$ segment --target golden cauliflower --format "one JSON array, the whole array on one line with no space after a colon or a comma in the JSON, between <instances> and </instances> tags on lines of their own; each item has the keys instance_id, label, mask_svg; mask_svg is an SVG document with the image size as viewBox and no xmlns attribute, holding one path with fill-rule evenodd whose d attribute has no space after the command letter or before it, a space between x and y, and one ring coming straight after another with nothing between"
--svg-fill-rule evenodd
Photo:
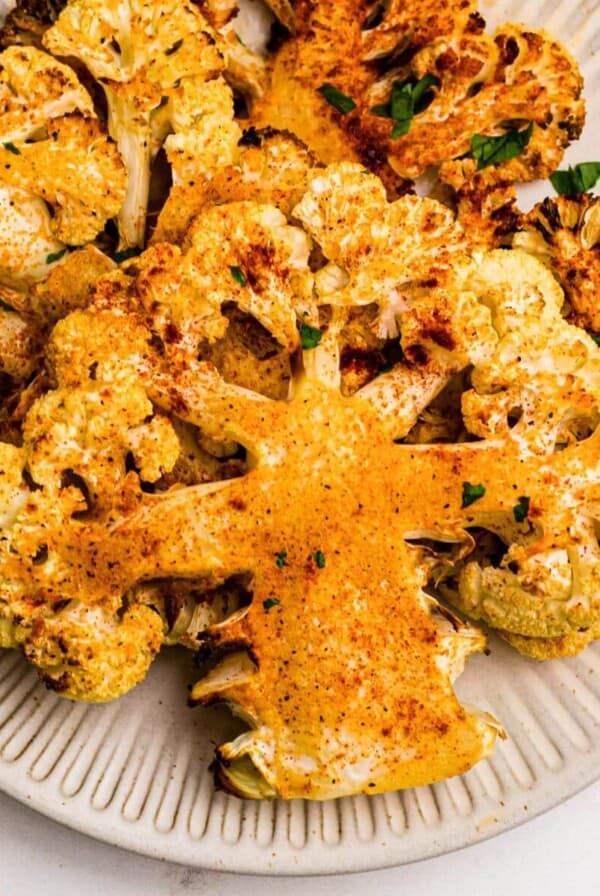
<instances>
[{"instance_id":1,"label":"golden cauliflower","mask_svg":"<svg viewBox=\"0 0 600 896\"><path fill-rule=\"evenodd\" d=\"M484 646L480 633L439 609L431 594L435 588L466 613L491 624L519 648L538 656L572 652L599 629L597 437L600 358L593 339L561 317L562 290L542 263L519 251L483 252L441 204L412 196L388 203L382 183L359 165L342 163L303 172L308 188L287 217L272 205L246 199L205 206L193 217L179 247L161 241L95 283L88 304L72 311L54 327L45 355L52 387L35 399L25 414L22 447L6 446L1 609L4 644L19 646L52 686L77 699L109 699L141 680L161 641L197 645L204 673L191 694L194 702L228 701L253 729L218 749L217 773L226 786L243 795L320 798L420 784L463 771L491 750L497 728L492 720L461 708L451 685L470 653ZM266 377L227 365L228 349L246 332L255 359L277 346L289 362L282 390ZM420 418L437 400L441 409L461 407L464 443L415 444ZM392 368L348 389L341 355L362 341L388 353ZM458 548L435 553L438 542ZM218 473L219 455L230 467Z\"/></svg>"},{"instance_id":2,"label":"golden cauliflower","mask_svg":"<svg viewBox=\"0 0 600 896\"><path fill-rule=\"evenodd\" d=\"M27 192L44 200L53 211L50 223L41 225L59 242L45 240L49 257L65 243L78 245L93 239L103 228L106 221L117 213L125 195L126 178L120 157L113 143L108 140L94 112L91 99L70 68L43 52L31 47L12 47L0 53L0 146L1 182L9 188ZM39 247L35 253L38 268L42 262ZM37 214L33 206L29 214Z\"/></svg>"},{"instance_id":3,"label":"golden cauliflower","mask_svg":"<svg viewBox=\"0 0 600 896\"><path fill-rule=\"evenodd\" d=\"M99 2L95 0L71 0L43 38L44 45L55 55L77 58L82 61L104 90L108 104L108 131L116 141L128 172L127 193L119 213L119 229L122 247L143 245L145 233L152 162L164 142L175 179L184 179L190 169L208 172L216 162L231 162L240 131L233 119L233 101L231 92L221 77L226 62L217 36L196 5L188 1L156 4L142 0Z\"/></svg>"},{"instance_id":4,"label":"golden cauliflower","mask_svg":"<svg viewBox=\"0 0 600 896\"><path fill-rule=\"evenodd\" d=\"M297 33L278 50L271 64L271 87L253 106L252 122L259 126L271 125L293 131L326 162L355 159L380 175L392 192L430 167L470 152L473 135L498 136L509 131L507 123L523 126L533 122L531 140L522 155L506 163L509 179L526 181L546 176L556 169L569 142L579 136L583 123L582 81L576 63L564 48L543 31L512 24L503 25L492 35L485 34L485 22L472 3L451 4L393 3L374 9L372 3L312 3L303 1L296 4Z\"/></svg>"},{"instance_id":5,"label":"golden cauliflower","mask_svg":"<svg viewBox=\"0 0 600 896\"><path fill-rule=\"evenodd\" d=\"M129 456L142 481L152 482L174 466L179 453L179 442L169 422L154 411L142 387L122 372L111 379L95 380L92 367L85 378L67 361L68 370L63 370L63 354L56 348L53 357L57 387L36 400L25 418L22 449L2 445L11 477L4 487L9 490L17 510L3 521L2 565L6 573L0 598L0 612L4 620L5 646L19 646L29 660L37 666L48 685L74 699L107 700L124 693L140 681L163 639L163 621L152 608L128 603L125 591L120 592L105 581L95 581L94 548L91 544L84 564L76 557L84 548L78 534L99 525L105 528L116 503L136 505L136 488L127 469ZM63 352L68 352L70 321L64 334ZM54 344L60 343L61 333L54 333ZM25 469L29 486L20 478Z\"/></svg>"},{"instance_id":6,"label":"golden cauliflower","mask_svg":"<svg viewBox=\"0 0 600 896\"><path fill-rule=\"evenodd\" d=\"M513 245L532 254L546 264L554 274L564 291L569 304L568 317L572 322L594 333L600 333L600 309L597 298L600 287L600 198L585 193L577 197L559 196L553 199L549 198L538 204L528 214L523 215L513 239Z\"/></svg>"},{"instance_id":7,"label":"golden cauliflower","mask_svg":"<svg viewBox=\"0 0 600 896\"><path fill-rule=\"evenodd\" d=\"M121 693L140 679L174 615L195 628L204 652L228 650L229 640L260 658L260 676L242 656L241 668L254 702L243 710L262 719L261 737L234 748L254 758L266 781L254 775L248 790L316 797L408 785L462 771L491 749L496 730L490 720L461 708L450 685L469 654L484 644L477 632L437 613L434 602L422 590L426 577L413 563L402 533L414 527L410 508L398 515L379 477L409 476L409 466L397 466L389 406L375 394L344 398L327 354L336 336L333 329L315 349L304 349L304 373L297 363L293 402L272 400L223 380L211 364L196 360L201 332L210 340L223 301L238 304L293 350L306 329L304 312L312 276L306 264L310 240L273 207L247 202L215 207L193 225L182 251L160 243L121 269L100 278L90 305L58 321L48 346L48 360L55 387L39 398L26 415L19 470L8 485L14 509L4 524L2 615L10 638L41 671L46 681L68 696L100 700ZM170 473L179 458L181 426L198 427L205 444L241 444L252 459L250 470L229 480L147 493L142 486ZM221 603L199 617L184 590L174 611L172 586L164 585L175 576L197 581L209 593L237 580L252 581L252 595L222 622ZM348 674L364 681L344 720L331 715L332 737L323 740L313 717L336 705L328 691L341 685L339 658ZM335 759L350 730L358 733L366 702L374 704L383 689L406 723L388 728L379 703L380 725L362 732L344 764ZM175 287L181 264L191 283L212 285L213 309L201 289L194 333L179 328L190 316L177 317L184 292ZM108 654L125 657L133 649L139 659L119 677L116 663L98 647L97 633L105 631ZM383 518L395 551L366 549ZM193 691L195 700L227 695L214 675ZM275 665L299 647L303 657L275 676ZM383 657L376 644L383 617L391 640ZM339 623L330 625L323 614L337 598L339 587ZM232 699L241 685L236 656L229 682ZM365 665L353 670L356 638L364 645ZM348 515L342 528L333 513L342 494ZM307 770L297 760L306 748L316 766ZM340 633L339 650L328 660L333 631ZM289 712L283 695L288 687L298 689ZM301 593L310 601L308 616L294 602ZM375 577L382 584L369 596L364 586ZM316 676L329 683L321 696L314 689ZM241 789L233 771L245 763L232 762L231 786ZM415 398L411 419L416 419L420 399ZM400 659L409 645L411 663ZM274 561L285 548L283 567ZM323 615L320 631L311 621ZM367 661L376 649L379 662Z\"/></svg>"},{"instance_id":8,"label":"golden cauliflower","mask_svg":"<svg viewBox=\"0 0 600 896\"><path fill-rule=\"evenodd\" d=\"M244 798L326 798L422 785L461 773L490 753L500 729L493 717L460 704L453 685L470 655L485 648L484 635L437 602L439 596L470 618L483 621L525 654L539 658L574 654L600 633L599 475L600 365L594 295L597 207L591 197L549 200L518 218L513 183L549 174L583 126L580 72L566 50L544 32L508 23L489 36L474 3L335 3L276 0L268 4L289 33L267 63L237 39L234 0L156 4L141 0L71 0L52 24L0 55L1 190L0 293L10 306L2 310L0 441L0 647L19 648L50 688L74 700L109 701L141 682L161 645L181 643L196 650L200 670L191 703L226 702L250 729L216 750L215 773L225 787ZM107 96L109 139L73 69L37 48L41 42L54 56L82 62ZM441 163L440 180L454 191L457 210L406 192L410 180ZM492 141L514 131L521 150L485 169L474 139ZM166 158L171 190L156 223L148 211ZM233 86L250 100L250 120L244 134L235 119ZM106 255L112 217L118 216L120 264Z\"/></svg>"},{"instance_id":9,"label":"golden cauliflower","mask_svg":"<svg viewBox=\"0 0 600 896\"><path fill-rule=\"evenodd\" d=\"M287 216L305 192L310 174L317 161L311 152L294 135L269 128L259 131L250 127L238 141L238 156L235 164L221 166L210 178L203 177L200 172L181 183L173 186L159 216L156 229L152 237L153 242L165 241L180 244L194 218L213 205L249 200L275 206Z\"/></svg>"}]
</instances>

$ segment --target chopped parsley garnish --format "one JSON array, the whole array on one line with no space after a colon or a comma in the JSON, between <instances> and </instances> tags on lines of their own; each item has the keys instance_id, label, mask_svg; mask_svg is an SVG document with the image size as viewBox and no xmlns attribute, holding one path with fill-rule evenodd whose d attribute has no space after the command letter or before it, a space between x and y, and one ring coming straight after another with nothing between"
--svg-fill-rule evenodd
<instances>
[{"instance_id":1,"label":"chopped parsley garnish","mask_svg":"<svg viewBox=\"0 0 600 896\"><path fill-rule=\"evenodd\" d=\"M402 135L408 133L414 115L422 111L429 105L431 98L429 91L431 87L440 85L439 79L430 73L419 80L409 79L403 82L399 81L393 82L391 94L388 103L374 106L371 110L371 114L381 117L390 119L395 122L392 131L392 138L396 139Z\"/></svg>"},{"instance_id":2,"label":"chopped parsley garnish","mask_svg":"<svg viewBox=\"0 0 600 896\"><path fill-rule=\"evenodd\" d=\"M471 154L478 161L477 171L491 165L498 164L518 156L522 153L529 143L533 132L534 123L532 121L525 130L512 129L505 134L498 137L476 134L471 137Z\"/></svg>"},{"instance_id":3,"label":"chopped parsley garnish","mask_svg":"<svg viewBox=\"0 0 600 896\"><path fill-rule=\"evenodd\" d=\"M329 104L342 114L345 115L351 112L356 108L356 104L354 100L340 91L330 83L325 83L316 89Z\"/></svg>"},{"instance_id":4,"label":"chopped parsley garnish","mask_svg":"<svg viewBox=\"0 0 600 896\"><path fill-rule=\"evenodd\" d=\"M230 272L233 279L235 281L242 287L246 286L247 281L244 273L242 269L238 266L230 266Z\"/></svg>"},{"instance_id":5,"label":"chopped parsley garnish","mask_svg":"<svg viewBox=\"0 0 600 896\"><path fill-rule=\"evenodd\" d=\"M463 482L462 504L462 508L465 508L471 505L483 497L486 491L485 486L478 484L475 485L468 482Z\"/></svg>"},{"instance_id":6,"label":"chopped parsley garnish","mask_svg":"<svg viewBox=\"0 0 600 896\"><path fill-rule=\"evenodd\" d=\"M314 554L314 559L316 564L319 569L325 568L326 562L325 558L325 554L321 550L317 550Z\"/></svg>"},{"instance_id":7,"label":"chopped parsley garnish","mask_svg":"<svg viewBox=\"0 0 600 896\"><path fill-rule=\"evenodd\" d=\"M550 180L557 194L572 196L587 192L592 189L600 178L600 162L587 162L577 164L573 167L569 166L568 170L557 170L550 176Z\"/></svg>"},{"instance_id":8,"label":"chopped parsley garnish","mask_svg":"<svg viewBox=\"0 0 600 896\"><path fill-rule=\"evenodd\" d=\"M11 142L5 142L1 145L6 149L13 154L18 155L22 154L21 153L21 152L18 147L17 147Z\"/></svg>"},{"instance_id":9,"label":"chopped parsley garnish","mask_svg":"<svg viewBox=\"0 0 600 896\"><path fill-rule=\"evenodd\" d=\"M116 252L112 255L112 259L118 264L120 264L130 259L131 258L139 256L142 252L142 249L138 247L129 247L129 248Z\"/></svg>"},{"instance_id":10,"label":"chopped parsley garnish","mask_svg":"<svg viewBox=\"0 0 600 896\"><path fill-rule=\"evenodd\" d=\"M319 329L303 323L300 328L300 335L302 348L305 350L313 349L318 346L322 339L322 333Z\"/></svg>"},{"instance_id":11,"label":"chopped parsley garnish","mask_svg":"<svg viewBox=\"0 0 600 896\"><path fill-rule=\"evenodd\" d=\"M263 605L264 609L268 612L271 608L277 606L281 604L281 601L277 598L271 597L263 601Z\"/></svg>"},{"instance_id":12,"label":"chopped parsley garnish","mask_svg":"<svg viewBox=\"0 0 600 896\"><path fill-rule=\"evenodd\" d=\"M387 362L380 367L376 375L379 376L389 372L393 370L395 365L391 362Z\"/></svg>"},{"instance_id":13,"label":"chopped parsley garnish","mask_svg":"<svg viewBox=\"0 0 600 896\"><path fill-rule=\"evenodd\" d=\"M276 553L276 564L279 568L283 568L284 565L286 565L287 555L287 549L283 549Z\"/></svg>"},{"instance_id":14,"label":"chopped parsley garnish","mask_svg":"<svg viewBox=\"0 0 600 896\"><path fill-rule=\"evenodd\" d=\"M51 264L61 259L64 255L68 253L69 249L65 247L65 248L52 253L48 254L46 258L46 264L50 265Z\"/></svg>"},{"instance_id":15,"label":"chopped parsley garnish","mask_svg":"<svg viewBox=\"0 0 600 896\"><path fill-rule=\"evenodd\" d=\"M530 498L527 496L520 496L517 504L513 508L513 512L515 520L518 524L524 522L528 515L530 506Z\"/></svg>"},{"instance_id":16,"label":"chopped parsley garnish","mask_svg":"<svg viewBox=\"0 0 600 896\"><path fill-rule=\"evenodd\" d=\"M600 345L600 334L596 333L592 333L590 332L589 334L593 340L597 345Z\"/></svg>"}]
</instances>

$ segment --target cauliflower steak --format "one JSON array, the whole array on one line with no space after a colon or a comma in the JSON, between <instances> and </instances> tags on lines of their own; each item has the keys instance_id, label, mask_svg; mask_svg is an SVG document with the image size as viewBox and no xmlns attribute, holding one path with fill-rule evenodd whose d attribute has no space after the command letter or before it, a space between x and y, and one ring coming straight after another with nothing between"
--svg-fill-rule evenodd
<instances>
[{"instance_id":1,"label":"cauliflower steak","mask_svg":"<svg viewBox=\"0 0 600 896\"><path fill-rule=\"evenodd\" d=\"M308 156L298 165L305 191L294 207L285 181L273 193L287 213L248 196L243 180L224 181L221 204L203 202L177 246L159 242L120 268L111 267L91 288L89 299L56 323L45 351L50 387L33 399L24 417L21 445L3 444L0 634L4 646L19 647L51 687L74 699L108 700L140 682L161 644L182 641L197 649L202 675L190 694L193 703L227 702L251 729L217 750L217 778L244 797L325 798L422 784L463 772L491 750L499 727L491 717L461 707L452 686L470 653L484 648L483 635L437 603L440 594L468 616L486 621L523 652L540 657L572 653L600 632L599 476L600 351L591 337L562 316L563 291L545 265L520 250L484 251L438 202L409 195L389 203L381 180L352 162L307 170ZM282 385L230 367L218 348L245 317L261 329L263 342L289 359ZM194 453L201 444L230 457L238 445L246 463L209 482L180 474L182 451ZM462 443L424 442L421 416L446 394L463 424ZM344 352L359 350L361 341L396 353L388 369L350 382L343 369ZM199 611L194 592L214 596Z\"/></svg>"},{"instance_id":2,"label":"cauliflower steak","mask_svg":"<svg viewBox=\"0 0 600 896\"><path fill-rule=\"evenodd\" d=\"M316 2L301 0L295 4L296 28L294 35L280 47L270 62L270 88L252 104L252 122L260 128L269 125L296 133L324 162L358 160L381 177L392 196L429 168L472 152L472 137L500 137L530 124L531 131L520 155L494 159L510 181L527 181L547 176L557 168L566 147L580 135L584 118L581 74L567 50L543 31L507 23L490 35L485 32L485 22L471 1L428 3Z\"/></svg>"}]
</instances>

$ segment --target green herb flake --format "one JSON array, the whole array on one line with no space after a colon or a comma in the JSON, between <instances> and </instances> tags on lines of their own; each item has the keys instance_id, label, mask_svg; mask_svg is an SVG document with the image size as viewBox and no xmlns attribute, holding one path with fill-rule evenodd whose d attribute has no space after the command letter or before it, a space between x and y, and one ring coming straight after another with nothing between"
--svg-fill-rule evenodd
<instances>
[{"instance_id":1,"label":"green herb flake","mask_svg":"<svg viewBox=\"0 0 600 896\"><path fill-rule=\"evenodd\" d=\"M276 553L276 564L279 568L283 568L286 564L287 558L287 549L283 549Z\"/></svg>"},{"instance_id":2,"label":"green herb flake","mask_svg":"<svg viewBox=\"0 0 600 896\"><path fill-rule=\"evenodd\" d=\"M281 604L281 601L277 598L271 597L263 601L263 606L266 612L267 612L272 608Z\"/></svg>"},{"instance_id":3,"label":"green herb flake","mask_svg":"<svg viewBox=\"0 0 600 896\"><path fill-rule=\"evenodd\" d=\"M394 368L395 364L391 362L387 362L381 366L377 372L376 376L380 376L387 373L391 372Z\"/></svg>"},{"instance_id":4,"label":"green herb flake","mask_svg":"<svg viewBox=\"0 0 600 896\"><path fill-rule=\"evenodd\" d=\"M600 334L598 333L591 333L591 332L588 334L597 345L600 345Z\"/></svg>"},{"instance_id":5,"label":"green herb flake","mask_svg":"<svg viewBox=\"0 0 600 896\"><path fill-rule=\"evenodd\" d=\"M129 247L129 248L116 252L112 255L112 259L118 264L120 264L134 257L138 256L142 253L142 249L138 247Z\"/></svg>"},{"instance_id":6,"label":"green herb flake","mask_svg":"<svg viewBox=\"0 0 600 896\"><path fill-rule=\"evenodd\" d=\"M318 329L303 323L300 328L300 336L302 348L305 350L313 349L318 346L322 339L322 332Z\"/></svg>"},{"instance_id":7,"label":"green herb flake","mask_svg":"<svg viewBox=\"0 0 600 896\"><path fill-rule=\"evenodd\" d=\"M409 132L413 116L427 108L431 100L430 88L441 85L439 79L433 75L428 74L419 80L409 79L405 81L394 81L389 102L372 107L371 114L376 116L391 119L394 123L391 135L395 139Z\"/></svg>"},{"instance_id":8,"label":"green herb flake","mask_svg":"<svg viewBox=\"0 0 600 896\"><path fill-rule=\"evenodd\" d=\"M325 555L322 550L317 550L314 554L314 560L318 568L321 569L325 568L326 562Z\"/></svg>"},{"instance_id":9,"label":"green herb flake","mask_svg":"<svg viewBox=\"0 0 600 896\"><path fill-rule=\"evenodd\" d=\"M513 512L516 523L523 523L529 514L530 502L530 498L527 496L520 496L517 504L513 508Z\"/></svg>"},{"instance_id":10,"label":"green herb flake","mask_svg":"<svg viewBox=\"0 0 600 896\"><path fill-rule=\"evenodd\" d=\"M485 486L478 484L475 485L468 482L463 482L462 504L462 508L465 508L471 505L483 497L486 492Z\"/></svg>"},{"instance_id":11,"label":"green herb flake","mask_svg":"<svg viewBox=\"0 0 600 896\"><path fill-rule=\"evenodd\" d=\"M523 130L513 129L502 135L496 137L476 134L471 137L471 154L478 161L477 170L483 169L491 165L498 164L516 157L522 153L529 143L533 132L534 123L532 121L527 128Z\"/></svg>"},{"instance_id":12,"label":"green herb flake","mask_svg":"<svg viewBox=\"0 0 600 896\"><path fill-rule=\"evenodd\" d=\"M238 266L230 266L230 272L232 277L234 281L238 283L240 286L245 287L247 283L246 277L242 269Z\"/></svg>"},{"instance_id":13,"label":"green herb flake","mask_svg":"<svg viewBox=\"0 0 600 896\"><path fill-rule=\"evenodd\" d=\"M600 162L588 162L576 164L574 167L569 166L568 170L557 170L550 176L550 180L557 194L561 195L574 196L590 191L596 184L600 177Z\"/></svg>"},{"instance_id":14,"label":"green herb flake","mask_svg":"<svg viewBox=\"0 0 600 896\"><path fill-rule=\"evenodd\" d=\"M18 147L13 144L15 143L9 142L3 142L2 144L4 148L13 154L17 155L21 155L21 152Z\"/></svg>"},{"instance_id":15,"label":"green herb flake","mask_svg":"<svg viewBox=\"0 0 600 896\"><path fill-rule=\"evenodd\" d=\"M46 264L50 265L59 260L63 257L68 253L69 249L65 247L65 248L52 253L48 254L46 258Z\"/></svg>"},{"instance_id":16,"label":"green herb flake","mask_svg":"<svg viewBox=\"0 0 600 896\"><path fill-rule=\"evenodd\" d=\"M370 109L370 114L379 117L387 118L391 118L389 104L381 104L375 106Z\"/></svg>"},{"instance_id":17,"label":"green herb flake","mask_svg":"<svg viewBox=\"0 0 600 896\"><path fill-rule=\"evenodd\" d=\"M316 89L332 107L342 114L345 115L351 112L356 108L356 104L354 100L340 91L330 83L325 83Z\"/></svg>"}]
</instances>

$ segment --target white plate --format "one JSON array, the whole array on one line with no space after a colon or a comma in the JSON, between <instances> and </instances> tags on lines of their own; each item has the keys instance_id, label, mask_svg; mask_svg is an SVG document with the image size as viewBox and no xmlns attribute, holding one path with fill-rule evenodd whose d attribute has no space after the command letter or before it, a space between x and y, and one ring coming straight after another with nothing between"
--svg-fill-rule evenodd
<instances>
[{"instance_id":1,"label":"white plate","mask_svg":"<svg viewBox=\"0 0 600 896\"><path fill-rule=\"evenodd\" d=\"M165 651L144 684L122 700L106 706L87 706L62 700L38 684L35 674L16 653L0 652L0 788L50 817L97 838L156 857L200 867L243 872L308 874L372 869L412 861L471 844L520 823L568 797L600 775L600 642L576 658L539 664L526 660L492 637L490 656L475 657L458 683L461 699L492 711L504 724L510 737L497 745L494 755L463 776L431 787L373 797L358 797L323 803L251 803L214 791L209 765L215 743L231 737L237 725L225 711L187 709L185 688L194 679L191 656L180 650ZM491 25L508 18L544 26L568 42L582 64L587 86L589 124L583 140L570 151L569 161L597 159L600 131L600 40L600 2L530 0L527 4L491 2L481 5ZM547 187L528 190L528 200L543 195Z\"/></svg>"}]
</instances>

